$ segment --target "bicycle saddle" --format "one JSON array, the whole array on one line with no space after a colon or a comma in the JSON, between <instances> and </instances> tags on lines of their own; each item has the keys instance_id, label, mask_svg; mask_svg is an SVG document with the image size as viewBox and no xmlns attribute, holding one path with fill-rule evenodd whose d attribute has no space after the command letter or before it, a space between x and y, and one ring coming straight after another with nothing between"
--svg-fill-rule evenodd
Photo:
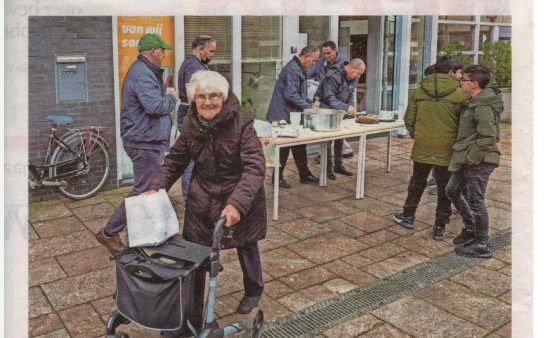
<instances>
[{"instance_id":1,"label":"bicycle saddle","mask_svg":"<svg viewBox=\"0 0 551 338\"><path fill-rule=\"evenodd\" d=\"M48 115L47 118L47 120L56 124L57 125L65 125L70 124L74 121L73 117L66 115Z\"/></svg>"}]
</instances>

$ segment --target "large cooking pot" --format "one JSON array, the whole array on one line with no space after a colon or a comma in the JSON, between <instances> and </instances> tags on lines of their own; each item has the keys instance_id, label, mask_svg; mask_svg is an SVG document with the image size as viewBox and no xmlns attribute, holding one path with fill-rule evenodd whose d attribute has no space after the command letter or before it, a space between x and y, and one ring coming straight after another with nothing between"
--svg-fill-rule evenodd
<instances>
[{"instance_id":1,"label":"large cooking pot","mask_svg":"<svg viewBox=\"0 0 551 338\"><path fill-rule=\"evenodd\" d=\"M304 127L309 128L315 131L338 131L343 117L346 113L340 110L323 108L309 108L304 110Z\"/></svg>"}]
</instances>

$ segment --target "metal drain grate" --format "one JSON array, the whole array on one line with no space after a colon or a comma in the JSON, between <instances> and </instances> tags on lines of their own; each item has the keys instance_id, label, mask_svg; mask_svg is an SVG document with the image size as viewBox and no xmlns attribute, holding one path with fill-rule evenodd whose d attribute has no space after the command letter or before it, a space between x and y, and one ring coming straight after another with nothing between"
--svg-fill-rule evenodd
<instances>
[{"instance_id":1,"label":"metal drain grate","mask_svg":"<svg viewBox=\"0 0 551 338\"><path fill-rule=\"evenodd\" d=\"M262 337L271 338L313 337L323 331L342 323L358 317L363 314L431 285L439 281L450 277L478 264L482 259L474 259L458 256L453 251L416 265L388 277L348 292L328 300L323 301L289 316L267 324ZM511 230L509 229L491 235L489 241L493 255L499 254L511 245Z\"/></svg>"}]
</instances>

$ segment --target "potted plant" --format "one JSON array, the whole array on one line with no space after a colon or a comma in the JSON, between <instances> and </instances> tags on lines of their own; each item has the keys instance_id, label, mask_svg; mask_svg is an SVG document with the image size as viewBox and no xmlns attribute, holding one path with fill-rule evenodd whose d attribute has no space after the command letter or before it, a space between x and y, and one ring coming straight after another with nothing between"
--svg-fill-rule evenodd
<instances>
[{"instance_id":1,"label":"potted plant","mask_svg":"<svg viewBox=\"0 0 551 338\"><path fill-rule=\"evenodd\" d=\"M504 110L501 117L501 121L511 123L511 88L512 80L511 73L512 63L511 56L512 52L510 43L503 41L498 41L496 42L486 42L483 44L481 49L484 53L479 62L490 69L492 76L492 80L491 85L499 88L502 93L504 104Z\"/></svg>"},{"instance_id":2,"label":"potted plant","mask_svg":"<svg viewBox=\"0 0 551 338\"><path fill-rule=\"evenodd\" d=\"M451 38L448 42L442 44L438 49L439 54L440 56L447 55L451 56L459 60L463 64L463 68L466 68L472 64L472 60L471 57L462 53L462 48L461 41L455 38Z\"/></svg>"}]
</instances>

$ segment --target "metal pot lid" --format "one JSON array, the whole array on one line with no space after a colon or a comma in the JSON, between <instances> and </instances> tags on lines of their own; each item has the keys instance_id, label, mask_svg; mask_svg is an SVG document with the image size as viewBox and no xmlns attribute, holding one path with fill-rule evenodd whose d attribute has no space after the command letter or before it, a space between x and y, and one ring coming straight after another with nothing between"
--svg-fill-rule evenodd
<instances>
[{"instance_id":1,"label":"metal pot lid","mask_svg":"<svg viewBox=\"0 0 551 338\"><path fill-rule=\"evenodd\" d=\"M345 114L343 113L346 113L341 110L325 108L308 108L303 110L306 113L313 114L332 115Z\"/></svg>"}]
</instances>

